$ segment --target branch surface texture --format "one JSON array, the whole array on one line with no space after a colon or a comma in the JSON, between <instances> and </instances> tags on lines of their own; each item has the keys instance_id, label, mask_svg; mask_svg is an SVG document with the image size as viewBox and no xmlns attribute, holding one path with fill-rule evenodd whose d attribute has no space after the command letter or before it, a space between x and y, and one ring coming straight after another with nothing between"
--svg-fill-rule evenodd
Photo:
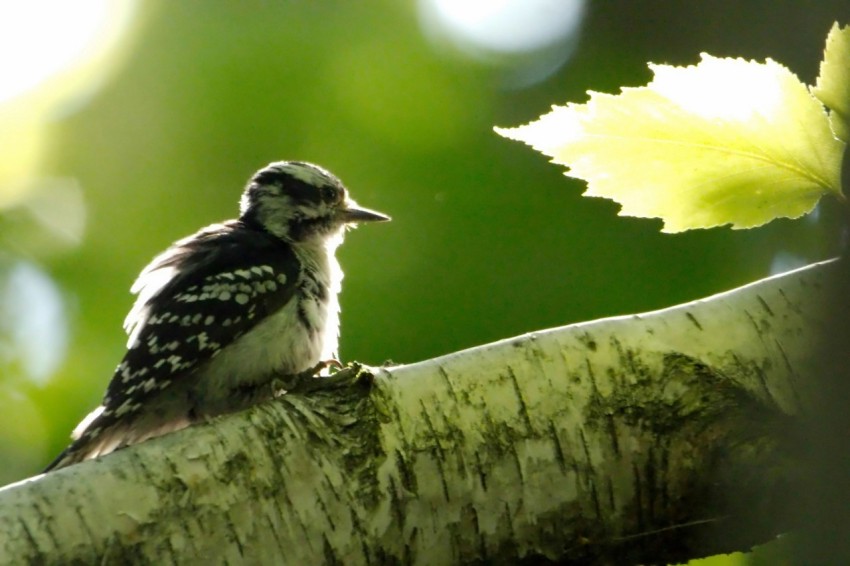
<instances>
[{"instance_id":1,"label":"branch surface texture","mask_svg":"<svg viewBox=\"0 0 850 566\"><path fill-rule=\"evenodd\" d=\"M819 378L816 351L829 315L822 297L837 264L827 262L761 281L735 290L657 312L612 318L533 333L411 365L356 371L309 391L288 394L268 403L0 490L0 563L161 563L416 564L505 563L571 560L580 563L666 563L749 547L795 526L782 496L797 485L799 468L792 437L800 417L812 408Z\"/></svg>"}]
</instances>

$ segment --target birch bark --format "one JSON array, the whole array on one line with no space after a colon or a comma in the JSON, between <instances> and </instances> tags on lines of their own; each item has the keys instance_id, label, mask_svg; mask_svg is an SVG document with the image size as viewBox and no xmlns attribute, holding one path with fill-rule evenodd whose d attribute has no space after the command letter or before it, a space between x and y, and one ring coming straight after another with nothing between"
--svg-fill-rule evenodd
<instances>
[{"instance_id":1,"label":"birch bark","mask_svg":"<svg viewBox=\"0 0 850 566\"><path fill-rule=\"evenodd\" d=\"M799 485L799 455L790 439L801 414L811 411L819 391L817 347L830 319L822 297L836 269L836 263L821 263L702 300L651 313L613 318L538 332L411 365L369 369L374 377L350 378L307 394L295 394L88 462L0 489L0 563L126 562L130 563L409 564L506 563L544 559L585 563L669 562L748 547L795 526L783 496Z\"/></svg>"}]
</instances>

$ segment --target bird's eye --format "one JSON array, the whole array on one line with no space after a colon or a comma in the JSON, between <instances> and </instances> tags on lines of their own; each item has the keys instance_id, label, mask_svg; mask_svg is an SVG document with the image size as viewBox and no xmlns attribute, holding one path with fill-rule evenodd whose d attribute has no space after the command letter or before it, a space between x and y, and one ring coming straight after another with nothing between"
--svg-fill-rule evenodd
<instances>
[{"instance_id":1,"label":"bird's eye","mask_svg":"<svg viewBox=\"0 0 850 566\"><path fill-rule=\"evenodd\" d=\"M321 196L323 201L330 203L340 203L343 199L343 191L337 187L331 186L321 186Z\"/></svg>"}]
</instances>

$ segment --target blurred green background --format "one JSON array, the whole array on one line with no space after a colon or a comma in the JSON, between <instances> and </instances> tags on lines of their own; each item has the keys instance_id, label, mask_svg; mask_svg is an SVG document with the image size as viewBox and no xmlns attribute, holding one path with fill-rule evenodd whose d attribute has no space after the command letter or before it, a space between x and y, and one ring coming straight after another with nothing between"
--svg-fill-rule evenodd
<instances>
[{"instance_id":1,"label":"blurred green background","mask_svg":"<svg viewBox=\"0 0 850 566\"><path fill-rule=\"evenodd\" d=\"M719 229L672 236L659 233L660 221L618 218L615 203L580 197L584 187L527 147L494 135L492 126L514 126L532 120L556 104L586 100L586 89L615 93L622 86L640 86L652 77L645 63L694 64L703 50L714 55L779 60L812 84L831 22L849 17L848 0L791 1L775 0L681 2L644 0L487 2L465 0L172 2L91 0L60 9L55 2L32 2L35 12L0 15L4 86L0 96L0 364L0 484L36 473L66 444L69 431L98 401L127 341L120 324L133 301L128 290L139 270L169 243L209 223L234 216L240 191L251 172L275 159L298 159L318 162L340 176L360 203L394 216L391 224L367 227L350 234L339 254L344 271L341 353L343 360L412 362L534 330L602 317L660 308L727 289L834 253L837 248L835 211L826 203L811 217L744 232ZM518 12L499 19L498 9L512 6Z\"/></svg>"}]
</instances>

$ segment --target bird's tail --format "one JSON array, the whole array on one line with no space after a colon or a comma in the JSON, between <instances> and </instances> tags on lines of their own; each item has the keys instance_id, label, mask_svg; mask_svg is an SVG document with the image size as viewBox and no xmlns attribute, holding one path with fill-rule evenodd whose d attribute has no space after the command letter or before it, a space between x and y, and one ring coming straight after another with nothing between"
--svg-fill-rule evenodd
<instances>
[{"instance_id":1,"label":"bird's tail","mask_svg":"<svg viewBox=\"0 0 850 566\"><path fill-rule=\"evenodd\" d=\"M137 416L135 419L123 420L115 418L113 413L106 412L99 408L94 411L80 423L73 433L73 442L48 465L44 472L55 470L107 454L119 449L168 433L176 431L188 426L192 423L188 417L164 419L155 414Z\"/></svg>"}]
</instances>

